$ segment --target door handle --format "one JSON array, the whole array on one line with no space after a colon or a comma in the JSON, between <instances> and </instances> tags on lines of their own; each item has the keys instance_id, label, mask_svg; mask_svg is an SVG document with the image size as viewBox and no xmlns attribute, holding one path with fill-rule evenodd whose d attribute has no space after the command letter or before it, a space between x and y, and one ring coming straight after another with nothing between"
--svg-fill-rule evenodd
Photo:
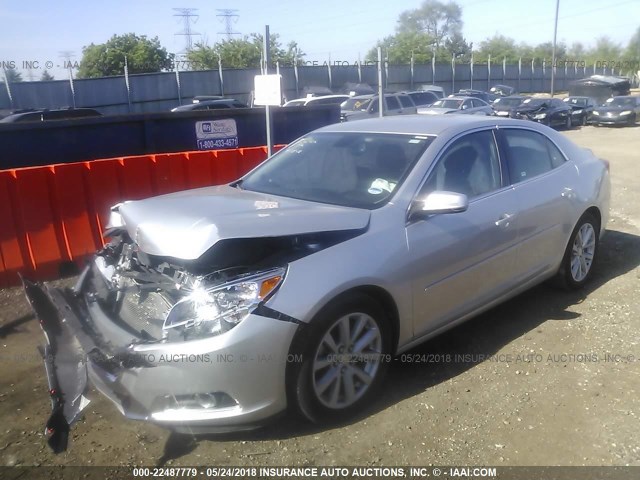
<instances>
[{"instance_id":1,"label":"door handle","mask_svg":"<svg viewBox=\"0 0 640 480\"><path fill-rule=\"evenodd\" d=\"M511 220L514 216L514 214L508 214L506 213L501 215L497 221L495 221L495 225L499 227L503 227L506 228L510 226L510 222Z\"/></svg>"}]
</instances>

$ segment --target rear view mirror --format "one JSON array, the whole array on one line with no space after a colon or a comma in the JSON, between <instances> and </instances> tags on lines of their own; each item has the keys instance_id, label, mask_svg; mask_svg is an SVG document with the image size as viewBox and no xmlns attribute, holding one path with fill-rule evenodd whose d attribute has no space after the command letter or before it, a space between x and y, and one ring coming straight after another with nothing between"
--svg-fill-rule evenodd
<instances>
[{"instance_id":1,"label":"rear view mirror","mask_svg":"<svg viewBox=\"0 0 640 480\"><path fill-rule=\"evenodd\" d=\"M446 191L436 191L427 195L424 198L415 200L411 208L411 216L422 218L436 214L447 214L465 212L468 208L468 199L466 195L461 193Z\"/></svg>"}]
</instances>

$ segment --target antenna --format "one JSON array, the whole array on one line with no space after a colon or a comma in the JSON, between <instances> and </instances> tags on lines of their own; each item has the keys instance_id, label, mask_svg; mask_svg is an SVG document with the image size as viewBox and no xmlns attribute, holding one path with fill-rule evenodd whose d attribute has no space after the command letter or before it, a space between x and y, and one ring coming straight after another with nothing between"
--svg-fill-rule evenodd
<instances>
[{"instance_id":1,"label":"antenna","mask_svg":"<svg viewBox=\"0 0 640 480\"><path fill-rule=\"evenodd\" d=\"M184 53L189 52L193 46L193 36L200 36L200 33L192 31L191 25L196 23L199 18L199 15L193 14L199 9L193 8L173 8L177 13L172 16L176 17L180 17L183 24L183 30L179 32L175 33L175 35L180 35L184 36L186 45L185 48Z\"/></svg>"},{"instance_id":2,"label":"antenna","mask_svg":"<svg viewBox=\"0 0 640 480\"><path fill-rule=\"evenodd\" d=\"M217 9L217 12L221 12L216 15L225 26L225 32L218 32L218 34L224 34L227 36L227 40L231 40L233 35L239 35L239 32L234 32L233 29L232 24L238 22L239 16L236 12L239 11L236 9Z\"/></svg>"}]
</instances>

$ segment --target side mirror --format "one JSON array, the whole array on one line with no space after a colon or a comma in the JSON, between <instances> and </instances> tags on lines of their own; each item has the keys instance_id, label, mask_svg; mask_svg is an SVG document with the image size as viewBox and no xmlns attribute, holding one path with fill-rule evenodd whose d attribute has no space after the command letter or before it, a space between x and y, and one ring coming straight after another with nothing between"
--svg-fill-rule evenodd
<instances>
[{"instance_id":1,"label":"side mirror","mask_svg":"<svg viewBox=\"0 0 640 480\"><path fill-rule=\"evenodd\" d=\"M468 208L468 199L466 195L461 193L446 191L434 191L423 198L414 201L410 209L410 218L424 218L436 214L447 214L465 212Z\"/></svg>"}]
</instances>

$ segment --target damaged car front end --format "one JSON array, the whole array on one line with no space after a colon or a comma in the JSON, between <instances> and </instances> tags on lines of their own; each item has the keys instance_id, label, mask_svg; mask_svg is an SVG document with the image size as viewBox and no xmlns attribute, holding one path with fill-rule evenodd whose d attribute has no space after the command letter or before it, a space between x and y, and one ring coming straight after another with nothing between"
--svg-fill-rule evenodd
<instances>
[{"instance_id":1,"label":"damaged car front end","mask_svg":"<svg viewBox=\"0 0 640 480\"><path fill-rule=\"evenodd\" d=\"M90 384L111 400L125 417L153 422L179 432L214 433L253 428L286 409L285 368L292 339L302 322L267 306L270 298L286 279L288 263L355 235L367 222L341 221L339 212L332 212L328 222L314 222L325 231L309 232L307 224L287 229L265 226L266 237L243 238L245 233L224 220L204 223L205 241L197 222L187 221L178 236L185 240L167 242L166 235L152 244L149 232L161 228L162 222L149 221L148 207L166 214L166 208L146 205L150 202L171 203L177 200L170 195L140 202L129 202L113 207L107 232L110 242L95 255L72 289L57 289L23 280L26 296L39 317L47 342L43 351L53 410L46 428L50 446L56 453L66 449L69 429L89 402L85 395ZM271 201L227 186L209 188L221 197L252 196L234 200L246 204L258 212L277 205ZM139 214L148 221L142 224L133 219ZM174 234L180 229L175 221ZM139 240L133 241L130 232Z\"/></svg>"}]
</instances>

